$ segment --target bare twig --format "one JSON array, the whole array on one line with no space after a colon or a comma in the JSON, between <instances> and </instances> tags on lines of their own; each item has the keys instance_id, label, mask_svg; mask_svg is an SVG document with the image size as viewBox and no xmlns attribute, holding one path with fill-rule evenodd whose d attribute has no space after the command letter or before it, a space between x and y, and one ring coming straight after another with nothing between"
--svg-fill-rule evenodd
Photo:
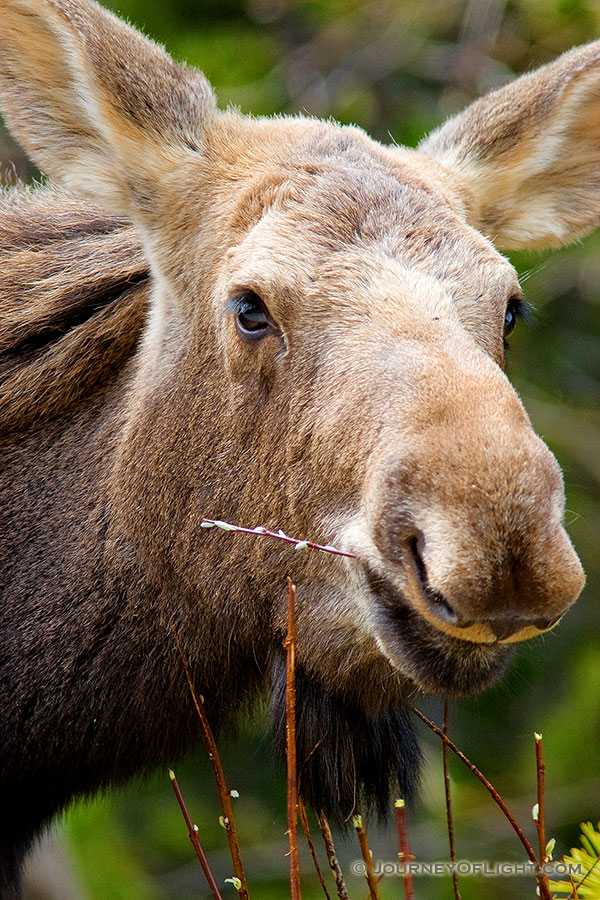
<instances>
[{"instance_id":1,"label":"bare twig","mask_svg":"<svg viewBox=\"0 0 600 900\"><path fill-rule=\"evenodd\" d=\"M173 771L169 770L170 779L187 827L189 838L200 862L212 894L215 900L223 900L211 871L199 839L198 828L192 821L175 775Z\"/></svg>"},{"instance_id":2,"label":"bare twig","mask_svg":"<svg viewBox=\"0 0 600 900\"><path fill-rule=\"evenodd\" d=\"M208 753L212 765L223 813L223 820L229 845L236 880L235 884L241 900L248 900L248 888L240 852L239 844L231 800L215 739L204 708L203 698L196 692L189 663L175 627L172 628L174 637L193 701L197 712Z\"/></svg>"},{"instance_id":3,"label":"bare twig","mask_svg":"<svg viewBox=\"0 0 600 900\"><path fill-rule=\"evenodd\" d=\"M575 884L572 892L568 896L565 900L572 900L572 898L577 896L577 892L580 887L584 884L587 879L600 864L600 855L598 855L583 877Z\"/></svg>"},{"instance_id":4,"label":"bare twig","mask_svg":"<svg viewBox=\"0 0 600 900\"><path fill-rule=\"evenodd\" d=\"M252 529L232 524L221 520L206 519L201 523L201 527L206 528L217 527L225 531L258 536L273 538L290 544L294 544L297 551L311 549L339 556L350 558L356 558L355 554L342 551L330 545L321 545L313 541L300 539L288 536L281 529L277 532L272 531L260 526Z\"/></svg>"},{"instance_id":5,"label":"bare twig","mask_svg":"<svg viewBox=\"0 0 600 900\"><path fill-rule=\"evenodd\" d=\"M526 852L529 859L535 866L536 875L542 900L553 900L547 884L542 880L540 865L536 855L535 850L505 802L488 780L481 772L444 733L441 729L432 722L417 708L412 707L412 711L436 734L444 741L447 745L465 764L484 786L501 809L518 837Z\"/></svg>"},{"instance_id":6,"label":"bare twig","mask_svg":"<svg viewBox=\"0 0 600 900\"><path fill-rule=\"evenodd\" d=\"M324 814L320 813L318 816L319 825L322 833L327 855L329 865L331 869L336 883L336 887L339 900L349 900L348 892L334 846L330 828L327 820Z\"/></svg>"},{"instance_id":7,"label":"bare twig","mask_svg":"<svg viewBox=\"0 0 600 900\"><path fill-rule=\"evenodd\" d=\"M442 753L445 791L446 805L446 812L449 842L450 857L451 863L456 863L456 855L452 812L451 795L451 788L448 763L448 755L446 742L442 742ZM458 885L458 874L454 865L452 871L452 879L454 896L455 900L462 900ZM444 734L448 735L449 715L449 703L446 698L444 705L444 715L443 728Z\"/></svg>"},{"instance_id":8,"label":"bare twig","mask_svg":"<svg viewBox=\"0 0 600 900\"><path fill-rule=\"evenodd\" d=\"M573 897L573 900L579 900L578 889L577 891L577 886L570 872L568 872L568 876L572 889L571 893L568 899Z\"/></svg>"},{"instance_id":9,"label":"bare twig","mask_svg":"<svg viewBox=\"0 0 600 900\"><path fill-rule=\"evenodd\" d=\"M543 759L542 735L536 732L534 733L536 760L537 786L537 815L535 818L535 822L538 838L540 873L540 880L544 880L548 894L550 894L549 880L543 869L547 854L546 845L545 818L545 765Z\"/></svg>"},{"instance_id":10,"label":"bare twig","mask_svg":"<svg viewBox=\"0 0 600 900\"><path fill-rule=\"evenodd\" d=\"M546 855L545 816L545 801L544 784L545 766L543 760L542 735L534 732L536 760L537 782L537 814L535 818L536 829L538 834L539 859L544 862Z\"/></svg>"},{"instance_id":11,"label":"bare twig","mask_svg":"<svg viewBox=\"0 0 600 900\"><path fill-rule=\"evenodd\" d=\"M322 871L320 867L311 835L306 810L302 799L298 797L298 811L305 836L320 884L327 900L331 900L323 875Z\"/></svg>"},{"instance_id":12,"label":"bare twig","mask_svg":"<svg viewBox=\"0 0 600 900\"><path fill-rule=\"evenodd\" d=\"M284 644L287 654L286 703L286 741L287 763L287 807L291 894L292 900L301 900L301 893L298 848L298 834L297 821L298 817L296 751L295 716L295 652L296 640L295 617L295 603L296 589L289 576L287 580L288 606L288 631Z\"/></svg>"},{"instance_id":13,"label":"bare twig","mask_svg":"<svg viewBox=\"0 0 600 900\"><path fill-rule=\"evenodd\" d=\"M405 802L402 798L395 801L395 815L400 849L399 858L404 868L403 875L403 884L405 896L405 900L414 900L412 876L408 867L411 859L406 822L406 813Z\"/></svg>"},{"instance_id":14,"label":"bare twig","mask_svg":"<svg viewBox=\"0 0 600 900\"><path fill-rule=\"evenodd\" d=\"M367 834L362 817L360 813L353 818L353 823L358 839L362 856L365 866L365 876L369 889L369 895L372 900L380 900L378 888L378 882L374 872L373 857L369 846Z\"/></svg>"}]
</instances>

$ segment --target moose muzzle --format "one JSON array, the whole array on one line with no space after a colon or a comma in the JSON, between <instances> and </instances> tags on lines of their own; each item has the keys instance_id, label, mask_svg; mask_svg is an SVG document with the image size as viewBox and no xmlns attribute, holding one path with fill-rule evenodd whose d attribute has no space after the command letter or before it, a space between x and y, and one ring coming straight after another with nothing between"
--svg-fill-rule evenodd
<instances>
[{"instance_id":1,"label":"moose muzzle","mask_svg":"<svg viewBox=\"0 0 600 900\"><path fill-rule=\"evenodd\" d=\"M501 371L491 364L465 380L465 373L445 359L444 395L419 390L410 416L411 427L384 437L374 466L366 503L368 527L376 561L368 566L372 582L385 587L386 602L407 605L434 628L460 640L478 643L515 642L552 628L580 594L586 578L563 525L564 493L560 468L548 448L533 431L518 397Z\"/></svg>"}]
</instances>

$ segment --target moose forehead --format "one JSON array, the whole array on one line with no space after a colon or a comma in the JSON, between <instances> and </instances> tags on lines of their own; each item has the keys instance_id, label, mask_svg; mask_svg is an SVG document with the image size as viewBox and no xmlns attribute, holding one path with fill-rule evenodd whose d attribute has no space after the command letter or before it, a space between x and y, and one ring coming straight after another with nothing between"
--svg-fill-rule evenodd
<instances>
[{"instance_id":1,"label":"moose forehead","mask_svg":"<svg viewBox=\"0 0 600 900\"><path fill-rule=\"evenodd\" d=\"M347 310L349 297L359 304L369 300L372 308L392 308L398 300L410 305L421 302L451 306L476 333L493 320L496 332L509 296L520 293L515 271L490 242L465 222L461 203L437 166L414 151L386 149L357 133L355 140L323 140L292 146L274 171L254 177L241 193L233 217L239 237L227 256L228 291L252 289L273 305L272 313L282 315L281 304L294 306L324 302L332 314L339 305Z\"/></svg>"}]
</instances>

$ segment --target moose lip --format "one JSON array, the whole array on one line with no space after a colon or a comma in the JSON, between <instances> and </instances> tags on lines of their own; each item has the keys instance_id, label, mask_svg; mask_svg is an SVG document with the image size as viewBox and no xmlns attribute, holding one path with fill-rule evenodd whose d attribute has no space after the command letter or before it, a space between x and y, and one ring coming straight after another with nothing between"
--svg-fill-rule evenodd
<instances>
[{"instance_id":1,"label":"moose lip","mask_svg":"<svg viewBox=\"0 0 600 900\"><path fill-rule=\"evenodd\" d=\"M503 643L481 643L455 637L435 628L413 607L398 588L368 566L365 571L370 593L374 601L374 624L378 642L391 664L420 689L432 693L458 696L480 692L492 684L502 675L514 653L514 645Z\"/></svg>"}]
</instances>

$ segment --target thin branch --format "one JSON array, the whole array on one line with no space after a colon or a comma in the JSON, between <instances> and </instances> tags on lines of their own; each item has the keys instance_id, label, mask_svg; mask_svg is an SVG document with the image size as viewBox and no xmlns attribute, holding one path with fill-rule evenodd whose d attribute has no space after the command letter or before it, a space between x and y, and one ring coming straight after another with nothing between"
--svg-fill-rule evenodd
<instances>
[{"instance_id":1,"label":"thin branch","mask_svg":"<svg viewBox=\"0 0 600 900\"><path fill-rule=\"evenodd\" d=\"M301 900L301 892L298 847L298 828L297 777L296 754L295 711L295 652L296 640L295 617L295 604L296 588L288 576L287 583L288 607L288 631L284 644L287 654L286 701L286 742L287 764L287 808L289 847L290 877L291 894L292 900Z\"/></svg>"},{"instance_id":2,"label":"thin branch","mask_svg":"<svg viewBox=\"0 0 600 900\"><path fill-rule=\"evenodd\" d=\"M536 866L536 879L538 883L542 900L553 900L548 887L541 877L542 871L534 849L530 842L503 799L481 772L444 733L441 729L432 722L417 708L411 707L412 711L436 734L444 741L447 745L465 764L484 786L501 809L518 837L526 852L529 859Z\"/></svg>"},{"instance_id":3,"label":"thin branch","mask_svg":"<svg viewBox=\"0 0 600 900\"><path fill-rule=\"evenodd\" d=\"M577 890L584 884L587 879L593 872L600 863L600 855L598 855L583 877L574 885L574 889L568 896L565 900L572 900L573 896L577 896Z\"/></svg>"},{"instance_id":4,"label":"thin branch","mask_svg":"<svg viewBox=\"0 0 600 900\"><path fill-rule=\"evenodd\" d=\"M543 759L543 754L542 735L536 732L534 733L536 760L537 788L537 815L534 819L538 837L539 858L542 869L540 873L540 879L544 880L548 894L551 893L547 874L543 870L547 854L546 843L545 818L545 765Z\"/></svg>"},{"instance_id":5,"label":"thin branch","mask_svg":"<svg viewBox=\"0 0 600 900\"><path fill-rule=\"evenodd\" d=\"M535 817L536 828L538 835L539 856L542 863L545 861L546 853L545 820L545 801L544 784L545 766L543 760L542 735L534 732L536 760L537 784L537 814Z\"/></svg>"},{"instance_id":6,"label":"thin branch","mask_svg":"<svg viewBox=\"0 0 600 900\"><path fill-rule=\"evenodd\" d=\"M377 886L382 881L385 876L385 873L382 872L377 878ZM366 900L370 900L370 894L369 894L366 899Z\"/></svg>"},{"instance_id":7,"label":"thin branch","mask_svg":"<svg viewBox=\"0 0 600 900\"><path fill-rule=\"evenodd\" d=\"M169 774L173 788L185 821L188 831L189 838L200 862L212 894L215 900L223 900L220 893L211 871L199 839L199 835L197 826L193 824L184 799L173 770L169 770Z\"/></svg>"},{"instance_id":8,"label":"thin branch","mask_svg":"<svg viewBox=\"0 0 600 900\"><path fill-rule=\"evenodd\" d=\"M318 819L326 850L329 865L331 869L336 883L336 887L339 900L349 900L348 892L334 846L331 831L328 822L324 814L320 812Z\"/></svg>"},{"instance_id":9,"label":"thin branch","mask_svg":"<svg viewBox=\"0 0 600 900\"><path fill-rule=\"evenodd\" d=\"M327 900L331 900L316 853L313 841L311 835L305 806L301 798L298 798L298 810L304 833L320 884Z\"/></svg>"},{"instance_id":10,"label":"thin branch","mask_svg":"<svg viewBox=\"0 0 600 900\"><path fill-rule=\"evenodd\" d=\"M355 554L342 551L330 545L321 545L313 541L300 539L288 536L281 529L277 532L272 531L260 526L252 529L232 524L221 520L206 519L201 523L201 527L206 528L217 527L225 531L272 538L291 544L295 544L295 550L299 551L307 549L311 549L331 554L348 558L357 558Z\"/></svg>"},{"instance_id":11,"label":"thin branch","mask_svg":"<svg viewBox=\"0 0 600 900\"><path fill-rule=\"evenodd\" d=\"M367 834L362 817L360 813L353 817L353 822L360 846L362 856L365 866L365 876L369 889L369 895L372 900L380 900L378 888L378 882L374 872L373 857L369 846Z\"/></svg>"},{"instance_id":12,"label":"thin branch","mask_svg":"<svg viewBox=\"0 0 600 900\"><path fill-rule=\"evenodd\" d=\"M571 893L567 899L573 898L573 900L579 900L579 894L578 896L577 886L570 872L568 872L568 876L572 889Z\"/></svg>"},{"instance_id":13,"label":"thin branch","mask_svg":"<svg viewBox=\"0 0 600 900\"><path fill-rule=\"evenodd\" d=\"M446 806L446 814L449 840L450 860L452 863L456 863L456 855L453 822L451 796L451 787L448 762L448 751L446 743L442 741L442 752L445 792ZM454 865L452 871L452 879L454 896L455 900L462 900L458 885L458 874ZM446 698L444 705L444 712L443 731L446 737L448 733L449 717L449 703Z\"/></svg>"},{"instance_id":14,"label":"thin branch","mask_svg":"<svg viewBox=\"0 0 600 900\"><path fill-rule=\"evenodd\" d=\"M405 801L401 799L395 800L395 814L400 850L399 854L400 862L404 865L403 878L403 884L405 896L405 900L414 900L412 877L408 866L412 857L410 852L406 822L406 814Z\"/></svg>"},{"instance_id":15,"label":"thin branch","mask_svg":"<svg viewBox=\"0 0 600 900\"><path fill-rule=\"evenodd\" d=\"M196 692L189 663L174 625L172 630L192 698L197 712L208 753L211 762L223 812L223 820L229 845L236 881L236 886L241 900L248 900L248 888L240 852L239 843L231 801L215 739L204 708L203 698Z\"/></svg>"}]
</instances>

